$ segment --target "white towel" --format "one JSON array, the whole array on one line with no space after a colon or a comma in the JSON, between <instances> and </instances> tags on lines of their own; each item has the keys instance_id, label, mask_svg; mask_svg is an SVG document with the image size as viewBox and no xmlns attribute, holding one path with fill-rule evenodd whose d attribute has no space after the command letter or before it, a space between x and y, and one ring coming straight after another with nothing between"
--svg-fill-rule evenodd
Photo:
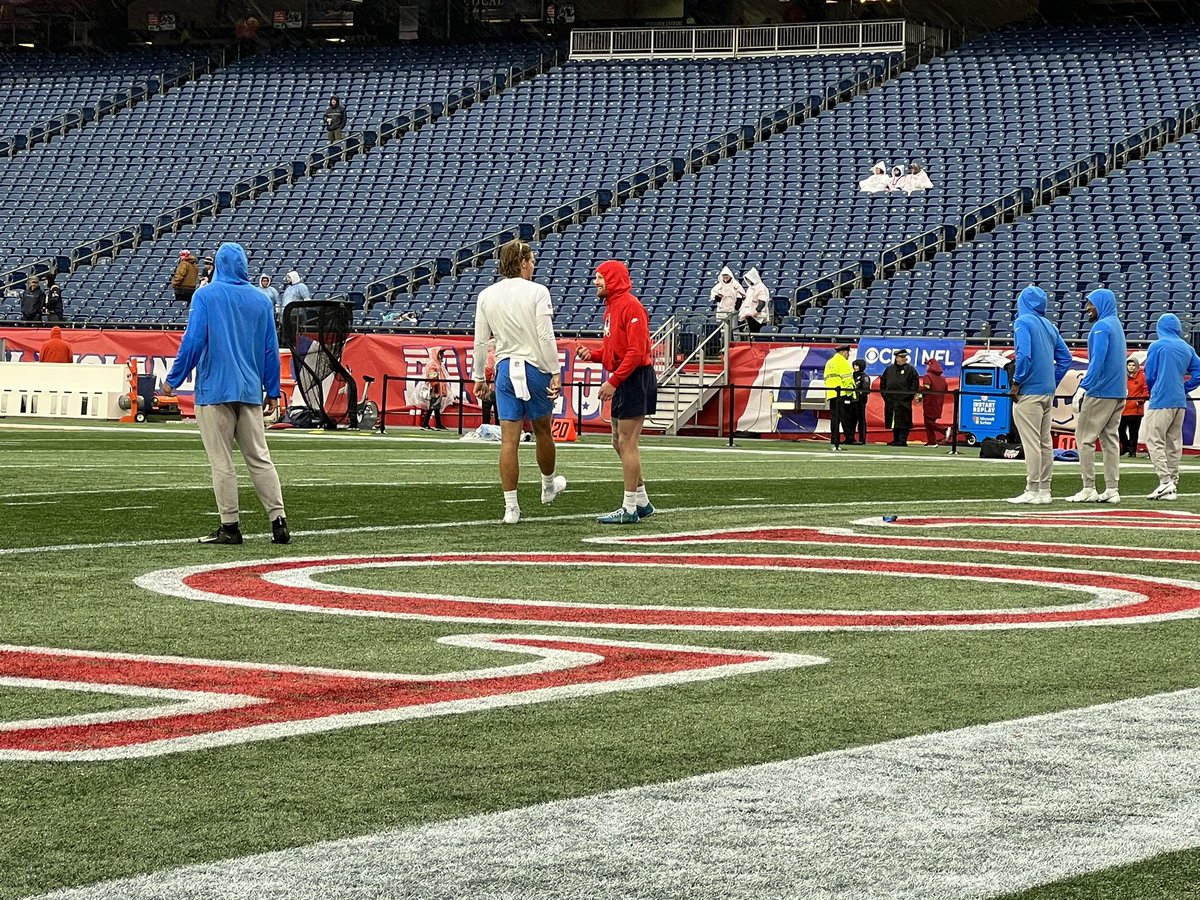
<instances>
[{"instance_id":1,"label":"white towel","mask_svg":"<svg viewBox=\"0 0 1200 900\"><path fill-rule=\"evenodd\" d=\"M525 368L525 361L521 359L509 359L509 375L512 383L515 396L520 400L531 400Z\"/></svg>"}]
</instances>

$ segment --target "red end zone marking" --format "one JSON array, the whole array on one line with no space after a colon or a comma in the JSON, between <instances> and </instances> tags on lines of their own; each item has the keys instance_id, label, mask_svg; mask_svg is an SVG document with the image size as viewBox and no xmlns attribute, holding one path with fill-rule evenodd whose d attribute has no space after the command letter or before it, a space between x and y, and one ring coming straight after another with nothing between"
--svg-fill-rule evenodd
<instances>
[{"instance_id":1,"label":"red end zone marking","mask_svg":"<svg viewBox=\"0 0 1200 900\"><path fill-rule=\"evenodd\" d=\"M214 698L219 709L178 713L169 706L39 722L0 723L0 759L52 759L93 760L145 756L371 724L706 679L744 672L805 666L824 662L818 657L751 651L730 651L581 639L526 636L472 636L444 640L459 645L537 654L543 662L483 671L428 677L154 657L0 646L0 678L5 684L44 687L49 683L73 689L119 693L122 687Z\"/></svg>"},{"instance_id":2,"label":"red end zone marking","mask_svg":"<svg viewBox=\"0 0 1200 900\"><path fill-rule=\"evenodd\" d=\"M158 573L138 579L138 583L153 590L194 599L286 609L437 620L610 627L734 630L786 630L1045 627L1128 622L1200 615L1200 584L1132 575L1000 565L971 565L949 562L791 556L549 553L426 554L285 561ZM1061 608L988 611L866 611L826 612L806 610L708 609L520 601L375 592L324 587L311 582L283 585L264 580L267 575L285 576L291 570L349 568L366 564L517 565L551 566L578 565L762 570L767 569L1013 583L1080 590L1105 597L1105 603Z\"/></svg>"}]
</instances>

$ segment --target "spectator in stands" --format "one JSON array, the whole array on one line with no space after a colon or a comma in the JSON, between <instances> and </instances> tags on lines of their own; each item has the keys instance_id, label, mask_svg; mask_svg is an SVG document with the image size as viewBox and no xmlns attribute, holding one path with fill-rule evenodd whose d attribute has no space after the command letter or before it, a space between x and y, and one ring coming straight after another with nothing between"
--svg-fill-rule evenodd
<instances>
[{"instance_id":1,"label":"spectator in stands","mask_svg":"<svg viewBox=\"0 0 1200 900\"><path fill-rule=\"evenodd\" d=\"M857 444L866 445L868 436L867 423L867 407L872 385L871 378L866 372L866 361L862 359L855 359L852 364L856 394L854 408L855 430L857 434ZM855 443L850 440L845 443Z\"/></svg>"},{"instance_id":2,"label":"spectator in stands","mask_svg":"<svg viewBox=\"0 0 1200 900\"><path fill-rule=\"evenodd\" d=\"M593 282L597 295L605 304L603 345L601 351L602 362L609 375L599 390L600 401L611 400L613 446L621 460L624 492L622 506L611 513L598 517L599 524L633 524L654 514L655 509L649 500L642 474L640 439L646 416L655 414L657 407L657 379L651 357L651 342L647 314L641 302L633 293L627 267L620 261L610 260L600 264ZM588 348L579 345L575 355L582 360L591 360L592 354Z\"/></svg>"},{"instance_id":3,"label":"spectator in stands","mask_svg":"<svg viewBox=\"0 0 1200 900\"><path fill-rule=\"evenodd\" d=\"M949 388L939 361L932 357L927 363L925 375L921 379L921 393L919 397L923 410L923 419L926 436L926 446L933 447L939 446L941 438L945 435L944 428L938 424L943 411Z\"/></svg>"},{"instance_id":4,"label":"spectator in stands","mask_svg":"<svg viewBox=\"0 0 1200 900\"><path fill-rule=\"evenodd\" d=\"M567 480L556 472L556 449L551 428L554 405L561 391L561 366L553 324L550 291L532 281L537 262L529 243L516 239L502 246L500 257L501 280L480 292L476 306L473 355L476 396L491 397L499 412L501 435L500 472L505 509L502 522L515 525L520 519L518 488L520 466L518 453L523 423L528 418L537 443L537 463L541 474L541 503L550 504L566 489ZM494 377L489 385L488 369L494 369Z\"/></svg>"},{"instance_id":5,"label":"spectator in stands","mask_svg":"<svg viewBox=\"0 0 1200 900\"><path fill-rule=\"evenodd\" d=\"M260 274L258 281L258 288L270 301L277 321L281 321L282 311L283 305L279 291L272 285L272 281L269 275L265 274Z\"/></svg>"},{"instance_id":6,"label":"spectator in stands","mask_svg":"<svg viewBox=\"0 0 1200 900\"><path fill-rule=\"evenodd\" d=\"M195 407L202 440L210 462L214 492L220 516L219 528L199 541L208 544L241 544L237 477L231 450L236 440L258 496L271 522L273 543L286 544L290 540L279 479L265 441L264 416L277 414L281 392L279 352L272 311L264 296L250 284L246 254L238 243L223 243L219 249L215 282L196 292L178 355L164 382L164 393L169 397L196 369Z\"/></svg>"},{"instance_id":7,"label":"spectator in stands","mask_svg":"<svg viewBox=\"0 0 1200 900\"><path fill-rule=\"evenodd\" d=\"M880 388L885 404L885 426L893 431L893 439L888 446L907 447L909 434L912 427L912 403L920 388L920 382L915 369L908 363L908 350L898 348L893 355L894 362L885 369L881 377Z\"/></svg>"},{"instance_id":8,"label":"spectator in stands","mask_svg":"<svg viewBox=\"0 0 1200 900\"><path fill-rule=\"evenodd\" d=\"M282 307L285 311L287 306L294 302L312 299L308 288L297 271L293 270L287 273L284 279L285 287L282 297Z\"/></svg>"},{"instance_id":9,"label":"spectator in stands","mask_svg":"<svg viewBox=\"0 0 1200 900\"><path fill-rule=\"evenodd\" d=\"M429 402L422 415L421 428L424 430L448 430L443 422L441 412L448 405L449 395L448 373L443 363L444 356L446 349L442 347L431 347L430 358L424 369L423 376L428 386ZM436 422L436 429L430 427L431 415Z\"/></svg>"},{"instance_id":10,"label":"spectator in stands","mask_svg":"<svg viewBox=\"0 0 1200 900\"><path fill-rule=\"evenodd\" d=\"M496 341L494 337L488 339L483 381L485 389L481 396L477 389L476 395L481 401L481 424L496 424L497 416L495 392L496 370ZM478 329L479 314L477 309L476 320Z\"/></svg>"},{"instance_id":11,"label":"spectator in stands","mask_svg":"<svg viewBox=\"0 0 1200 900\"><path fill-rule=\"evenodd\" d=\"M1088 335L1088 366L1080 385L1080 394L1075 407L1075 430L1082 480L1082 490L1068 498L1068 502L1119 503L1119 427L1126 400L1126 340L1122 325L1117 315L1116 296L1108 289L1096 289L1086 296L1086 308L1089 319L1093 322ZM1101 443L1104 459L1105 490L1098 493L1096 489L1095 466L1095 444L1098 439Z\"/></svg>"},{"instance_id":12,"label":"spectator in stands","mask_svg":"<svg viewBox=\"0 0 1200 900\"><path fill-rule=\"evenodd\" d=\"M710 301L715 304L715 311L718 318L723 319L731 317L737 310L746 293L729 267L725 266L721 271L715 283L710 292Z\"/></svg>"},{"instance_id":13,"label":"spectator in stands","mask_svg":"<svg viewBox=\"0 0 1200 900\"><path fill-rule=\"evenodd\" d=\"M1170 312L1160 316L1156 324L1157 340L1150 345L1145 360L1145 379L1150 394L1143 422L1142 436L1160 484L1146 497L1152 500L1176 500L1182 451L1182 433L1189 393L1200 386L1200 356L1182 336L1182 328L1179 318Z\"/></svg>"},{"instance_id":14,"label":"spectator in stands","mask_svg":"<svg viewBox=\"0 0 1200 900\"><path fill-rule=\"evenodd\" d=\"M933 187L931 180L923 167L916 163L911 163L908 172L898 179L897 188L911 195L914 192L927 190Z\"/></svg>"},{"instance_id":15,"label":"spectator in stands","mask_svg":"<svg viewBox=\"0 0 1200 900\"><path fill-rule=\"evenodd\" d=\"M327 131L329 144L342 140L347 118L345 109L337 96L331 98L323 117L323 124Z\"/></svg>"},{"instance_id":16,"label":"spectator in stands","mask_svg":"<svg viewBox=\"0 0 1200 900\"><path fill-rule=\"evenodd\" d=\"M205 255L197 283L197 289L207 286L213 281L215 269L214 264L214 257Z\"/></svg>"},{"instance_id":17,"label":"spectator in stands","mask_svg":"<svg viewBox=\"0 0 1200 900\"><path fill-rule=\"evenodd\" d=\"M757 268L752 268L745 274L745 280L747 285L745 297L742 301L739 313L740 321L749 333L757 333L770 319L772 313L771 306L771 295L769 290L762 281Z\"/></svg>"},{"instance_id":18,"label":"spectator in stands","mask_svg":"<svg viewBox=\"0 0 1200 900\"><path fill-rule=\"evenodd\" d=\"M1024 450L1027 475L1025 491L1007 501L1016 504L1048 504L1052 502L1051 487L1053 455L1051 429L1053 398L1058 385L1071 365L1072 357L1056 326L1045 317L1047 296L1039 287L1031 285L1022 290L1017 300L1017 315L1014 321L1014 363L1011 394L1014 399L1012 417Z\"/></svg>"},{"instance_id":19,"label":"spectator in stands","mask_svg":"<svg viewBox=\"0 0 1200 900\"><path fill-rule=\"evenodd\" d=\"M1126 364L1126 383L1127 397L1120 423L1119 431L1122 453L1136 459L1140 428L1143 418L1148 390L1140 361L1134 357L1130 357Z\"/></svg>"},{"instance_id":20,"label":"spectator in stands","mask_svg":"<svg viewBox=\"0 0 1200 900\"><path fill-rule=\"evenodd\" d=\"M29 323L42 323L45 310L45 293L38 278L34 276L27 280L26 289L21 293L20 301L22 320Z\"/></svg>"},{"instance_id":21,"label":"spectator in stands","mask_svg":"<svg viewBox=\"0 0 1200 900\"><path fill-rule=\"evenodd\" d=\"M853 369L849 361L851 345L843 343L837 346L824 368L823 377L830 415L830 437L831 449L836 451L841 449L841 443L854 444L854 408L856 397Z\"/></svg>"},{"instance_id":22,"label":"spectator in stands","mask_svg":"<svg viewBox=\"0 0 1200 900\"><path fill-rule=\"evenodd\" d=\"M872 169L871 175L859 182L861 192L874 193L883 192L889 189L890 179L887 174L888 170L886 161L878 161Z\"/></svg>"},{"instance_id":23,"label":"spectator in stands","mask_svg":"<svg viewBox=\"0 0 1200 900\"><path fill-rule=\"evenodd\" d=\"M74 363L74 355L71 345L62 338L61 327L55 326L51 330L49 339L42 346L38 356L41 363Z\"/></svg>"},{"instance_id":24,"label":"spectator in stands","mask_svg":"<svg viewBox=\"0 0 1200 900\"><path fill-rule=\"evenodd\" d=\"M171 280L171 286L174 290L176 301L186 306L190 303L198 282L198 272L195 257L187 249L180 251L177 266Z\"/></svg>"},{"instance_id":25,"label":"spectator in stands","mask_svg":"<svg viewBox=\"0 0 1200 900\"><path fill-rule=\"evenodd\" d=\"M890 171L889 180L887 189L889 192L893 191L897 191L901 189L901 181L905 174L904 168L898 165L893 167Z\"/></svg>"},{"instance_id":26,"label":"spectator in stands","mask_svg":"<svg viewBox=\"0 0 1200 900\"><path fill-rule=\"evenodd\" d=\"M62 292L61 287L56 284L56 275L49 272L46 276L46 284L45 317L47 322L64 322L64 315Z\"/></svg>"}]
</instances>

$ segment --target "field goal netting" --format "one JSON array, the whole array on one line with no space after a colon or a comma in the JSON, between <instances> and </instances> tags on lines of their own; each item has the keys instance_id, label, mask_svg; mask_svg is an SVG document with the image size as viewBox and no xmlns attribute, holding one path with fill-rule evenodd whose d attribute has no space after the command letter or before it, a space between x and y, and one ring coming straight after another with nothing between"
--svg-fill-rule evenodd
<instances>
[{"instance_id":1,"label":"field goal netting","mask_svg":"<svg viewBox=\"0 0 1200 900\"><path fill-rule=\"evenodd\" d=\"M330 430L344 423L353 429L358 428L358 393L355 379L340 361L352 327L353 307L352 302L337 300L308 300L290 303L284 308L282 326L284 343L291 351L296 382L303 401L320 426Z\"/></svg>"}]
</instances>

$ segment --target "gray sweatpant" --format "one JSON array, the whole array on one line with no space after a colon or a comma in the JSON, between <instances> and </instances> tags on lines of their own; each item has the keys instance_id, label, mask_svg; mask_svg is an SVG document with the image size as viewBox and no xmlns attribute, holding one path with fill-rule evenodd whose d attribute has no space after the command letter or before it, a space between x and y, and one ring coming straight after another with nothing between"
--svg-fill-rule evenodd
<instances>
[{"instance_id":1,"label":"gray sweatpant","mask_svg":"<svg viewBox=\"0 0 1200 900\"><path fill-rule=\"evenodd\" d=\"M1185 412L1184 408L1152 409L1147 408L1141 427L1141 439L1146 445L1148 453L1159 479L1160 484L1170 481L1178 484L1182 451L1182 434Z\"/></svg>"},{"instance_id":2,"label":"gray sweatpant","mask_svg":"<svg viewBox=\"0 0 1200 900\"><path fill-rule=\"evenodd\" d=\"M285 516L281 485L267 448L261 405L245 403L196 405L196 415L203 443L210 463L214 493L222 524L239 522L238 484L233 462L232 449L235 440L244 459L253 485L270 521Z\"/></svg>"},{"instance_id":3,"label":"gray sweatpant","mask_svg":"<svg viewBox=\"0 0 1200 900\"><path fill-rule=\"evenodd\" d=\"M1096 488L1095 465L1095 442L1099 439L1103 456L1105 488L1118 489L1120 476L1119 461L1120 452L1119 433L1120 420L1126 400L1085 396L1075 418L1076 439L1082 478L1083 489Z\"/></svg>"},{"instance_id":4,"label":"gray sweatpant","mask_svg":"<svg viewBox=\"0 0 1200 900\"><path fill-rule=\"evenodd\" d=\"M1053 456L1051 429L1052 395L1020 395L1013 406L1013 420L1020 437L1024 453L1027 472L1026 490L1030 492L1050 491L1051 487Z\"/></svg>"}]
</instances>

